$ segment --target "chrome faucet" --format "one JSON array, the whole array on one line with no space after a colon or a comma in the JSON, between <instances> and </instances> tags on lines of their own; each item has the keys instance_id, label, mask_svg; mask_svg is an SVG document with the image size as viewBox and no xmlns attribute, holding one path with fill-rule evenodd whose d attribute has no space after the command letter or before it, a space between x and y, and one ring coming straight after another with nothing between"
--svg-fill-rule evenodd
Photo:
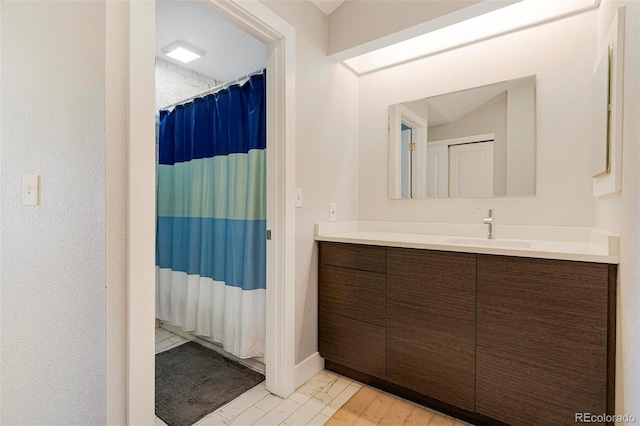
<instances>
[{"instance_id":1,"label":"chrome faucet","mask_svg":"<svg viewBox=\"0 0 640 426\"><path fill-rule=\"evenodd\" d=\"M489 209L488 212L488 217L483 219L483 223L488 225L488 233L487 238L490 239L494 239L493 231L494 219L493 213L493 209Z\"/></svg>"}]
</instances>

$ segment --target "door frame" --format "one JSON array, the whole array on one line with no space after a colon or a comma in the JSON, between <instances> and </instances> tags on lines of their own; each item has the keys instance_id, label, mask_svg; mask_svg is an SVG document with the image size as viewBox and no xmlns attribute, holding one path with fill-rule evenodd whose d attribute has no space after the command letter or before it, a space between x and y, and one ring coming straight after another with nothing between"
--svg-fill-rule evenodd
<instances>
[{"instance_id":1,"label":"door frame","mask_svg":"<svg viewBox=\"0 0 640 426\"><path fill-rule=\"evenodd\" d=\"M295 28L257 0L199 0L220 16L267 44L268 48L267 75L267 225L272 231L273 240L267 242L266 336L265 348L266 386L269 391L286 399L295 389L295 263L290 259L295 259ZM127 285L127 423L131 425L154 424L154 412L155 237L155 1L131 1L129 8L129 133L128 142L129 154Z\"/></svg>"},{"instance_id":2,"label":"door frame","mask_svg":"<svg viewBox=\"0 0 640 426\"><path fill-rule=\"evenodd\" d=\"M389 153L389 172L389 183L388 190L390 199L402 199L401 183L402 175L401 152L402 148L401 137L401 128L403 124L412 129L412 141L415 145L410 163L411 171L411 190L408 198L426 198L426 177L427 143L428 121L402 104L398 104L389 106Z\"/></svg>"}]
</instances>

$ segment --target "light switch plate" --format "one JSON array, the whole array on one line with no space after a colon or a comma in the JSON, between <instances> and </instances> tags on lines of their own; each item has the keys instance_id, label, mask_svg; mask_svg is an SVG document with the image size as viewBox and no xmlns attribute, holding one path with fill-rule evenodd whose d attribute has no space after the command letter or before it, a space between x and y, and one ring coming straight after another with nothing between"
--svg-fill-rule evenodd
<instances>
[{"instance_id":1,"label":"light switch plate","mask_svg":"<svg viewBox=\"0 0 640 426\"><path fill-rule=\"evenodd\" d=\"M25 175L23 178L23 205L28 205L37 206L39 203L38 197L39 197L39 175Z\"/></svg>"}]
</instances>

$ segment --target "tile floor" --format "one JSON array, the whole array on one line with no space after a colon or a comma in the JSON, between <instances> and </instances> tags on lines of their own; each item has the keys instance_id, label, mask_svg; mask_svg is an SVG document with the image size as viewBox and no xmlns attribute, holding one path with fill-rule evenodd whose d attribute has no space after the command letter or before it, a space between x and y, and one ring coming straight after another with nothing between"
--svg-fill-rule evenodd
<instances>
[{"instance_id":1,"label":"tile floor","mask_svg":"<svg viewBox=\"0 0 640 426\"><path fill-rule=\"evenodd\" d=\"M359 383L325 370L319 373L300 387L287 400L268 393L263 382L199 421L195 426L218 426L222 425L245 426L318 426L323 425L353 396L364 386ZM156 328L156 353L166 351L189 341L162 328ZM156 417L155 426L167 426L162 420ZM405 401L390 395L388 396L399 401ZM420 407L408 401L405 403Z\"/></svg>"},{"instance_id":2,"label":"tile floor","mask_svg":"<svg viewBox=\"0 0 640 426\"><path fill-rule=\"evenodd\" d=\"M159 327L156 327L155 332L155 353L157 354L173 348L189 341L186 339L169 331Z\"/></svg>"},{"instance_id":3,"label":"tile floor","mask_svg":"<svg viewBox=\"0 0 640 426\"><path fill-rule=\"evenodd\" d=\"M264 381L247 392L196 423L197 426L214 426L223 425L246 426L254 425L267 426L311 426L322 425L345 403L360 389L362 385L327 371L322 371L298 389L286 400L271 394L266 390ZM168 350L189 341L162 328L156 328L156 354ZM167 426L162 420L156 417L155 426Z\"/></svg>"}]
</instances>

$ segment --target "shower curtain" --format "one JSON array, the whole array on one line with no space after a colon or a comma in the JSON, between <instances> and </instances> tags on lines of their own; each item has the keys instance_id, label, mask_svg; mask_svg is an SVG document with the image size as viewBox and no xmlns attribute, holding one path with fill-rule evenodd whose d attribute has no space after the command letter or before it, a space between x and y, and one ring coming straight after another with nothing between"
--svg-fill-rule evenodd
<instances>
[{"instance_id":1,"label":"shower curtain","mask_svg":"<svg viewBox=\"0 0 640 426\"><path fill-rule=\"evenodd\" d=\"M177 107L172 111L161 111L159 121L159 152L157 202L156 312L157 318L222 344L225 350L241 358L264 356L266 288L266 154L265 73L252 76L243 86L237 85Z\"/></svg>"}]
</instances>

